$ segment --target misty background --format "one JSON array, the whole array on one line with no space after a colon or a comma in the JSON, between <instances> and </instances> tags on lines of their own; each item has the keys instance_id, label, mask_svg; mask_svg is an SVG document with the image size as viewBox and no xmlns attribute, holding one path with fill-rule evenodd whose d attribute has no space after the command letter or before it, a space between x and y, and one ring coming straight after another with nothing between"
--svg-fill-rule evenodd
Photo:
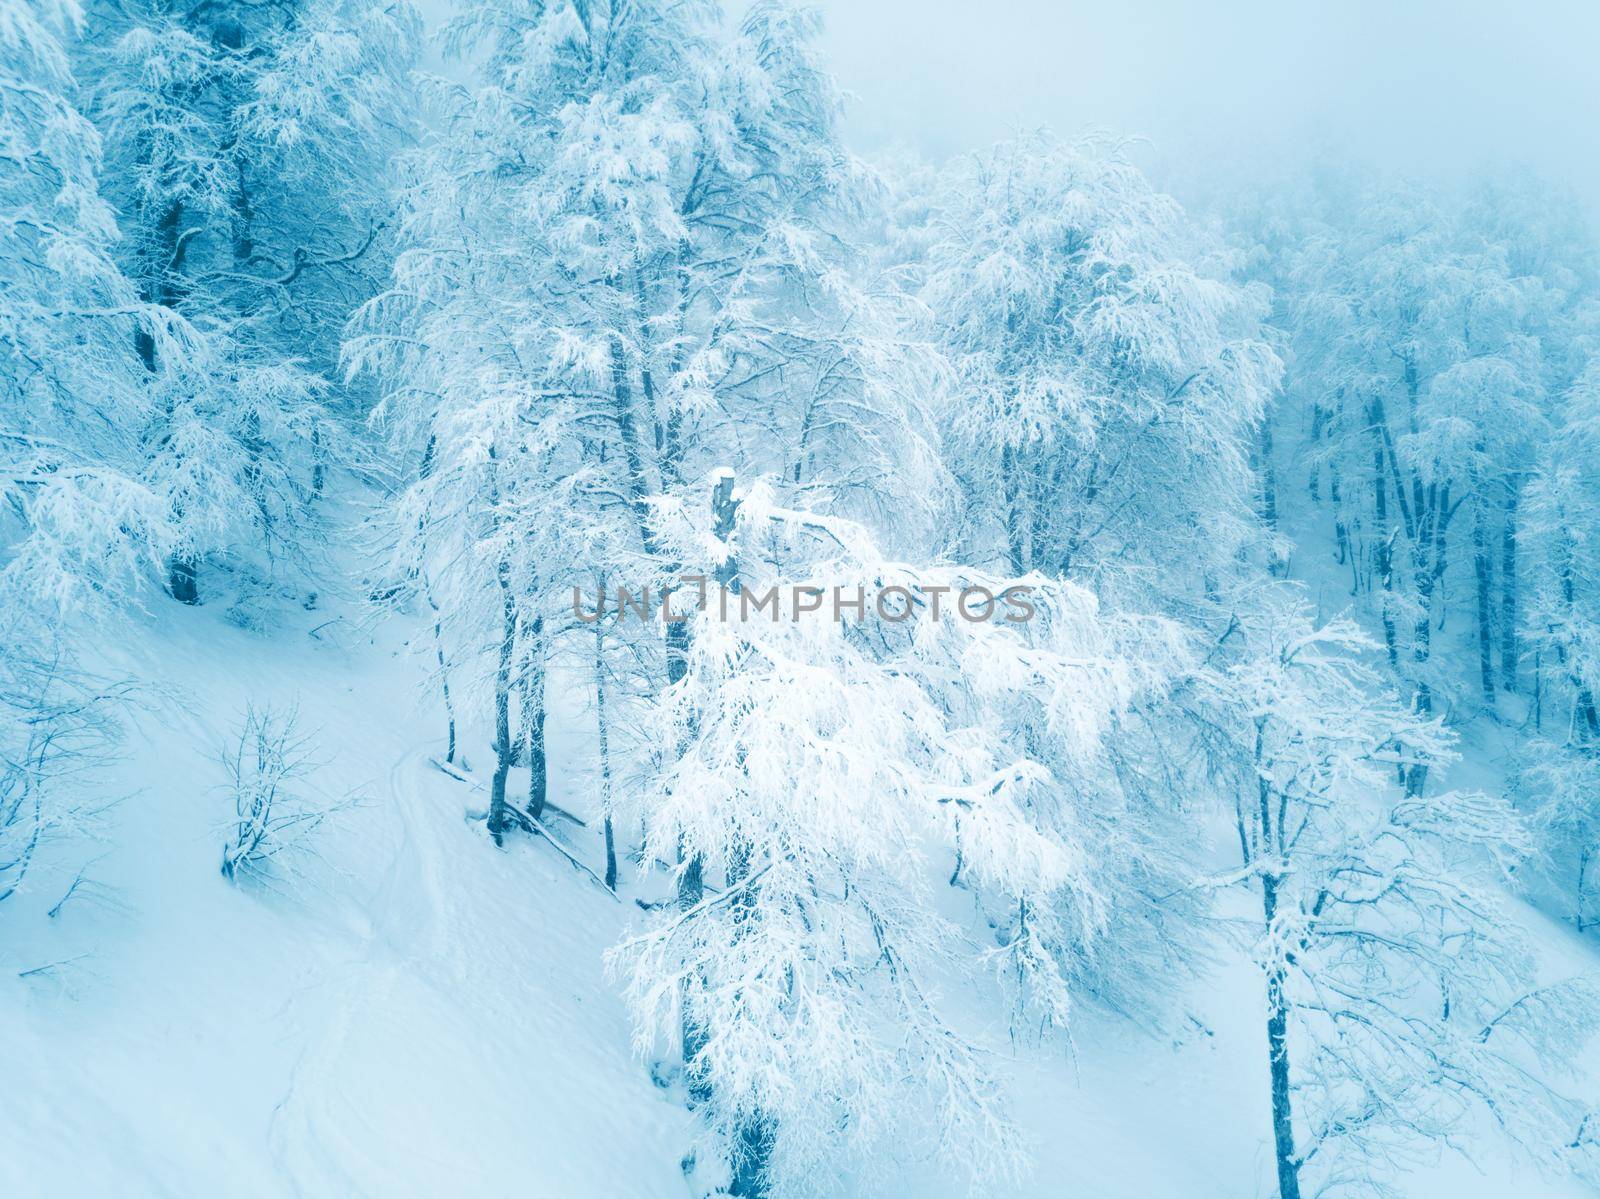
<instances>
[{"instance_id":1,"label":"misty background","mask_svg":"<svg viewBox=\"0 0 1600 1199\"><path fill-rule=\"evenodd\" d=\"M936 160L985 146L1014 131L1045 125L1066 136L1093 127L1149 139L1133 156L1164 185L1182 194L1189 181L1248 178L1318 158L1352 159L1387 171L1447 180L1519 165L1578 191L1592 212L1600 212L1600 157L1594 153L1600 82L1592 60L1600 40L1600 5L1584 0L1426 2L1231 0L1219 5L1179 0L994 0L819 0L826 24L822 44L843 87L853 94L847 131L858 152L905 144Z\"/></svg>"}]
</instances>

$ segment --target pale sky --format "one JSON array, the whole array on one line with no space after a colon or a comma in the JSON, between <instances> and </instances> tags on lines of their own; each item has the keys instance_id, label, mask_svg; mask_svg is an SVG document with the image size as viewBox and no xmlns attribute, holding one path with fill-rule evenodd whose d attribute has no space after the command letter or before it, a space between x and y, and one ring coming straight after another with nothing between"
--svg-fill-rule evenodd
<instances>
[{"instance_id":1,"label":"pale sky","mask_svg":"<svg viewBox=\"0 0 1600 1199\"><path fill-rule=\"evenodd\" d=\"M935 157L980 147L1015 129L1044 125L1069 134L1090 126L1147 136L1153 144L1140 158L1160 176L1236 174L1255 164L1337 152L1408 173L1461 177L1493 164L1522 164L1576 188L1600 212L1600 0L1062 0L818 0L828 24L823 43L842 85L855 94L848 127L854 148L866 152L902 140Z\"/></svg>"}]
</instances>

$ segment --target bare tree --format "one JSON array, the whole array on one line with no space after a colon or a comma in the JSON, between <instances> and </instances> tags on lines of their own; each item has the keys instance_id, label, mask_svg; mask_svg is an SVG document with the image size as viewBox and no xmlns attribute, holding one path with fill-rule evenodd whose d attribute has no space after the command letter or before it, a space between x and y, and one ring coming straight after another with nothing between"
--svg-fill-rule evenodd
<instances>
[{"instance_id":1,"label":"bare tree","mask_svg":"<svg viewBox=\"0 0 1600 1199\"><path fill-rule=\"evenodd\" d=\"M1527 833L1506 800L1477 793L1413 794L1412 771L1449 760L1451 739L1437 720L1410 711L1356 655L1379 648L1352 625L1336 622L1317 629L1290 607L1271 612L1251 637L1254 649L1228 668L1224 683L1237 707L1237 761L1233 813L1242 867L1222 882L1248 886L1261 900L1256 950L1265 985L1268 1071L1278 1193L1284 1199L1305 1195L1384 1194L1396 1161L1451 1140L1475 1112L1519 1144L1548 1155L1583 1155L1592 1150L1574 1139L1584 1112L1545 1081L1591 1025L1592 990L1582 983L1539 984L1497 909L1494 875L1531 849ZM1394 795L1397 774L1408 782L1404 796Z\"/></svg>"},{"instance_id":2,"label":"bare tree","mask_svg":"<svg viewBox=\"0 0 1600 1199\"><path fill-rule=\"evenodd\" d=\"M332 816L355 802L349 797L328 801L301 787L316 768L308 737L300 732L297 709L260 708L248 707L241 725L220 756L234 810L220 870L231 882L243 875L265 875L271 867L306 849L309 838Z\"/></svg>"}]
</instances>

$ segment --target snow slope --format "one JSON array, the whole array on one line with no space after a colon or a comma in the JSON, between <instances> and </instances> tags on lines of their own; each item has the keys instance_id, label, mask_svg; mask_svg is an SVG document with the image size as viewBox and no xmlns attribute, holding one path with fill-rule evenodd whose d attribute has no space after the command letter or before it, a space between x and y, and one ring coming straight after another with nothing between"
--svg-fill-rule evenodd
<instances>
[{"instance_id":1,"label":"snow slope","mask_svg":"<svg viewBox=\"0 0 1600 1199\"><path fill-rule=\"evenodd\" d=\"M151 686L125 764L104 790L123 799L107 814L100 847L70 843L0 919L0 1194L11 1196L390 1196L684 1197L693 1194L681 1167L695 1134L680 1097L633 1055L624 1011L603 971L602 954L643 917L628 892L617 902L546 846L520 837L499 853L465 812L483 797L430 765L443 729L405 638L426 633L396 618L366 628L360 606L349 598L308 612L289 602L272 612L270 636L230 624L222 601L193 611L164 604L107 657ZM1176 1032L1162 1033L1083 1008L1072 1046L1009 1046L977 984L954 986L945 998L959 1021L988 1041L1037 1158L1037 1171L1014 1195L1130 1199L1254 1199L1272 1195L1260 981L1243 955L1224 946L1206 979L1174 1000ZM322 858L295 888L232 887L218 873L224 804L215 752L249 701L299 704L305 728L316 734L321 791L365 798L321 839ZM1420 1168L1403 1186L1414 1199L1520 1194L1576 1197L1583 1191L1545 1180L1486 1140L1476 1166L1456 1157ZM1517 907L1551 974L1594 969L1594 949L1557 922ZM965 1194L932 1164L906 1161L845 1193L922 1197ZM552 740L554 801L582 812L590 800L558 729ZM594 830L567 829L578 854L599 862ZM95 863L56 917L47 916L87 858ZM579 696L557 701L567 725L587 718Z\"/></svg>"},{"instance_id":2,"label":"snow slope","mask_svg":"<svg viewBox=\"0 0 1600 1199\"><path fill-rule=\"evenodd\" d=\"M268 640L220 620L219 607L163 612L127 656L129 672L175 688L141 719L135 752L119 782L140 788L114 811L105 855L93 870L109 901L75 896L53 921L33 909L55 903L71 874L36 881L36 903L7 914L0 992L0 1053L7 1065L0 1121L0 1195L505 1195L679 1195L688 1118L631 1058L622 1008L602 978L601 951L621 935L625 909L556 857L529 844L496 854L478 824L462 818L470 792L428 764L430 715L416 710L416 672L393 627L362 635L346 620L307 637L330 613L306 613ZM354 790L369 800L322 842L326 861L297 892L235 889L220 877L220 772L210 756L247 700L299 701L305 726L319 731L322 785L332 795ZM18 972L70 958L68 965L18 979Z\"/></svg>"}]
</instances>

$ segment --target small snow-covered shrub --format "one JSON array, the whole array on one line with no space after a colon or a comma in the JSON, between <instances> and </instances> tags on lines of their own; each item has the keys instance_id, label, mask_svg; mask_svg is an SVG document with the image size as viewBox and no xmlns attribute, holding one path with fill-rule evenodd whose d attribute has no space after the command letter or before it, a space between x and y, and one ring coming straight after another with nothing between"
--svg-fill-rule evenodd
<instances>
[{"instance_id":1,"label":"small snow-covered shrub","mask_svg":"<svg viewBox=\"0 0 1600 1199\"><path fill-rule=\"evenodd\" d=\"M309 847L309 840L330 817L350 804L350 799L327 801L304 784L315 768L309 737L300 731L297 709L247 708L242 724L220 756L234 810L220 870L231 881L243 874L261 875Z\"/></svg>"}]
</instances>

